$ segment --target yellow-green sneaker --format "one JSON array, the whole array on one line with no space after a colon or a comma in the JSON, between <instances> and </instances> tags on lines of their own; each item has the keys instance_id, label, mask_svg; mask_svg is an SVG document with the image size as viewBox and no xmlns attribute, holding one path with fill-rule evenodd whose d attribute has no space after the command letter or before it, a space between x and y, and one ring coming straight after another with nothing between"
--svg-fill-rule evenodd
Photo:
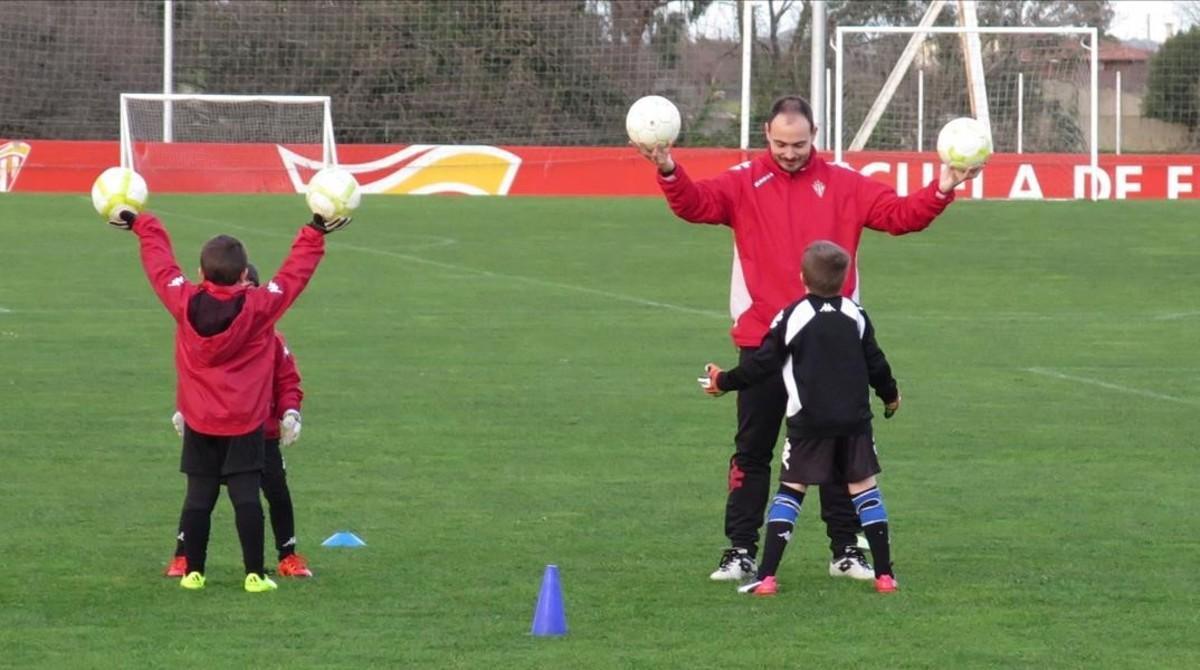
<instances>
[{"instance_id":1,"label":"yellow-green sneaker","mask_svg":"<svg viewBox=\"0 0 1200 670\"><path fill-rule=\"evenodd\" d=\"M204 588L206 583L205 576L199 572L194 571L185 575L180 582L180 586L185 589L192 590L200 590Z\"/></svg>"},{"instance_id":2,"label":"yellow-green sneaker","mask_svg":"<svg viewBox=\"0 0 1200 670\"><path fill-rule=\"evenodd\" d=\"M259 575L254 573L251 573L246 576L244 583L244 591L252 593L260 593L273 591L277 589L277 584L268 577Z\"/></svg>"}]
</instances>

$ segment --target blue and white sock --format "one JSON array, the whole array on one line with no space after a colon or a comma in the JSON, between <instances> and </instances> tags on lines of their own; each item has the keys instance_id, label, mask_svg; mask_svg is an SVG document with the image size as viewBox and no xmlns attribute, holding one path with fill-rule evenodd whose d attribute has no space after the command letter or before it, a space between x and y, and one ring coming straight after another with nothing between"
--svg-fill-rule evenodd
<instances>
[{"instance_id":1,"label":"blue and white sock","mask_svg":"<svg viewBox=\"0 0 1200 670\"><path fill-rule=\"evenodd\" d=\"M760 580L776 573L800 512L805 493L781 485L774 497L768 511L767 519L765 544L762 558L757 575Z\"/></svg>"},{"instance_id":2,"label":"blue and white sock","mask_svg":"<svg viewBox=\"0 0 1200 670\"><path fill-rule=\"evenodd\" d=\"M890 541L887 514L879 487L873 487L852 497L852 501L867 539L872 555L876 577L893 574L890 556Z\"/></svg>"}]
</instances>

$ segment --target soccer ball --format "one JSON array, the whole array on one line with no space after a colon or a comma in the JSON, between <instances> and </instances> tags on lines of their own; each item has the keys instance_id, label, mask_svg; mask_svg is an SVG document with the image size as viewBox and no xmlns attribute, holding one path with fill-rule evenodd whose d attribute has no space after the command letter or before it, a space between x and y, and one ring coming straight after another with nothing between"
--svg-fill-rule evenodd
<instances>
[{"instance_id":1,"label":"soccer ball","mask_svg":"<svg viewBox=\"0 0 1200 670\"><path fill-rule=\"evenodd\" d=\"M640 98L630 108L626 117L626 130L631 141L640 146L647 147L672 144L678 136L681 123L679 111L673 103L665 97L652 95Z\"/></svg>"},{"instance_id":2,"label":"soccer ball","mask_svg":"<svg viewBox=\"0 0 1200 670\"><path fill-rule=\"evenodd\" d=\"M970 169L984 164L992 152L992 139L990 131L985 124L971 117L961 117L948 122L939 133L937 144L937 150L942 162L955 169Z\"/></svg>"},{"instance_id":3,"label":"soccer ball","mask_svg":"<svg viewBox=\"0 0 1200 670\"><path fill-rule=\"evenodd\" d=\"M351 215L360 204L361 194L359 184L352 174L345 170L337 167L327 167L317 172L308 183L306 201L311 211L327 220Z\"/></svg>"},{"instance_id":4,"label":"soccer ball","mask_svg":"<svg viewBox=\"0 0 1200 670\"><path fill-rule=\"evenodd\" d=\"M95 180L91 192L92 202L97 212L107 220L112 220L116 211L122 207L130 208L136 213L140 212L148 199L148 189L144 178L130 168L113 167L106 170Z\"/></svg>"}]
</instances>

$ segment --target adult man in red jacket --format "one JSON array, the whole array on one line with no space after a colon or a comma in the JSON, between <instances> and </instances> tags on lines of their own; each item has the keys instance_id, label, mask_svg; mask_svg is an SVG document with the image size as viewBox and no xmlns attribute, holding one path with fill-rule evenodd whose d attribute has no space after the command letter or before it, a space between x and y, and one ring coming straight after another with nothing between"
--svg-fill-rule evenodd
<instances>
[{"instance_id":1,"label":"adult man in red jacket","mask_svg":"<svg viewBox=\"0 0 1200 670\"><path fill-rule=\"evenodd\" d=\"M263 425L269 418L274 367L274 326L304 289L324 254L324 235L348 225L349 218L327 220L317 216L297 234L288 259L264 288L244 286L248 262L245 247L235 238L221 234L207 241L200 252L201 284L190 283L176 263L167 232L154 214L121 211L109 222L118 228L132 229L139 240L142 266L154 292L175 321L176 406L186 418L180 470L187 475L187 490L182 521L189 573L180 581L182 587L194 590L205 588L205 566L212 511L224 479L235 509L235 519L246 572L244 590L255 593L275 590L276 584L263 573L263 517L259 493L264 457Z\"/></svg>"},{"instance_id":2,"label":"adult man in red jacket","mask_svg":"<svg viewBox=\"0 0 1200 670\"><path fill-rule=\"evenodd\" d=\"M812 150L815 131L810 104L799 96L787 96L775 102L764 128L769 151L716 177L696 182L673 160L668 147L639 147L639 151L659 168L658 182L674 214L689 222L728 225L732 230L735 242L729 310L735 322L730 333L744 363L761 344L776 313L805 294L799 269L804 249L815 240L827 239L848 250L853 258L842 294L858 299L857 250L863 227L898 235L922 230L953 201L955 187L979 172L952 170L944 165L939 179L907 197L899 197L893 189L849 169L829 164ZM754 575L758 537L769 492L771 457L785 411L786 394L782 376L738 393L738 426L730 469L724 530L732 546L723 552L713 580L739 580ZM846 492L838 487L820 487L822 514L831 542L830 574L866 580L875 576L857 545L858 520Z\"/></svg>"}]
</instances>

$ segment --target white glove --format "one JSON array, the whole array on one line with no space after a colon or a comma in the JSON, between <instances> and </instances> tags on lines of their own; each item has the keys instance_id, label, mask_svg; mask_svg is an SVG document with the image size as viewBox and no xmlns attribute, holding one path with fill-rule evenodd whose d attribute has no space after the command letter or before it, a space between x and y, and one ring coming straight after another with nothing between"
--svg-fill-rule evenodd
<instances>
[{"instance_id":1,"label":"white glove","mask_svg":"<svg viewBox=\"0 0 1200 670\"><path fill-rule=\"evenodd\" d=\"M184 432L184 419L182 415L179 411L176 411L171 418L171 421L175 430L180 437L182 437Z\"/></svg>"},{"instance_id":2,"label":"white glove","mask_svg":"<svg viewBox=\"0 0 1200 670\"><path fill-rule=\"evenodd\" d=\"M296 442L299 438L302 426L300 412L294 409L290 409L285 412L283 418L280 423L280 429L281 445L288 446Z\"/></svg>"}]
</instances>

